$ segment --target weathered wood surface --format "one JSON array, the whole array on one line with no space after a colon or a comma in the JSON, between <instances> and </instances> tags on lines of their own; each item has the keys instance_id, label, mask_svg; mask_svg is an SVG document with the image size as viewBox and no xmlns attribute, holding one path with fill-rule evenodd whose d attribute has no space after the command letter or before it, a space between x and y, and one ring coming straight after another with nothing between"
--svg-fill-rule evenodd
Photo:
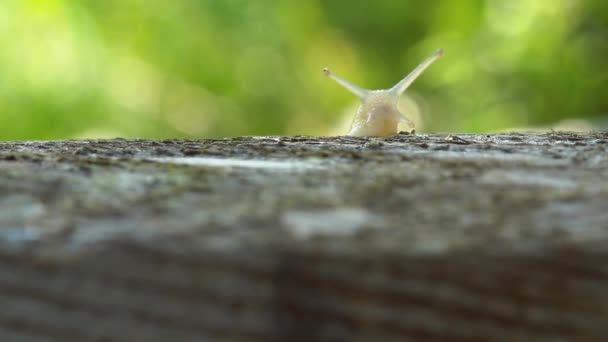
<instances>
[{"instance_id":1,"label":"weathered wood surface","mask_svg":"<svg viewBox=\"0 0 608 342\"><path fill-rule=\"evenodd\" d=\"M398 135L387 138L250 137L220 140L127 140L0 143L0 341L407 341L608 341L608 133L579 134L555 132L544 134L460 135Z\"/></svg>"}]
</instances>

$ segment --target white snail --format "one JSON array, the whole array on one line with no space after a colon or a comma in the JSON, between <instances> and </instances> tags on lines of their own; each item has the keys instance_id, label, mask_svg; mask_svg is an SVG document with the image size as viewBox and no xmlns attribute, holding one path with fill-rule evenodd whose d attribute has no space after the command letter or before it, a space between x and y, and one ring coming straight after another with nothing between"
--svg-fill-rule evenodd
<instances>
[{"instance_id":1,"label":"white snail","mask_svg":"<svg viewBox=\"0 0 608 342\"><path fill-rule=\"evenodd\" d=\"M404 122L414 129L414 123L404 115L398 111L398 102L400 96L427 67L443 54L443 50L439 49L419 65L408 75L390 89L378 90L369 90L361 88L342 78L334 74L327 68L323 69L324 74L337 82L360 98L361 104L355 116L350 129L347 135L352 136L385 136L394 134L398 132L398 126L400 122Z\"/></svg>"}]
</instances>

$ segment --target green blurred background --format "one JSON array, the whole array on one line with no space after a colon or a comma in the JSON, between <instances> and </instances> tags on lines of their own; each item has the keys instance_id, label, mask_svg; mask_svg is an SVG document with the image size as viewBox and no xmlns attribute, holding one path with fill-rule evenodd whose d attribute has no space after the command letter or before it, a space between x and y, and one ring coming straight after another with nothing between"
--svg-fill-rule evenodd
<instances>
[{"instance_id":1,"label":"green blurred background","mask_svg":"<svg viewBox=\"0 0 608 342\"><path fill-rule=\"evenodd\" d=\"M427 70L401 100L403 108L416 123L418 132L486 132L520 128L605 129L608 116L608 1L604 0L529 0L361 1L127 0L1 0L0 7L0 140L121 137L218 137L242 135L315 134L324 135L345 133L357 105L357 98L321 74L323 66L361 86L374 89L390 87L440 46L446 55Z\"/></svg>"}]
</instances>

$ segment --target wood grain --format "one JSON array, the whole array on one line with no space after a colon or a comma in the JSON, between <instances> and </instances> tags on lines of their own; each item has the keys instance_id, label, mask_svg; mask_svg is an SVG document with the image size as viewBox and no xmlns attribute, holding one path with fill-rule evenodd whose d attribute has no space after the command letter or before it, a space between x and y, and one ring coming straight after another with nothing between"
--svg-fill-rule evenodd
<instances>
[{"instance_id":1,"label":"wood grain","mask_svg":"<svg viewBox=\"0 0 608 342\"><path fill-rule=\"evenodd\" d=\"M397 135L383 139L339 137L247 137L217 140L126 140L3 142L0 148L0 341L414 341L607 341L608 337L608 133L551 132L546 134L518 133L491 135Z\"/></svg>"}]
</instances>

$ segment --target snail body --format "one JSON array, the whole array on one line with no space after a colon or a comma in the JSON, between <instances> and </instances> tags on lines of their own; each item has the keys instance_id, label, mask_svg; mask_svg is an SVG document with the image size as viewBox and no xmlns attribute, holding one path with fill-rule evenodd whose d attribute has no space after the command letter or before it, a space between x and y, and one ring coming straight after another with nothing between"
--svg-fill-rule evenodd
<instances>
[{"instance_id":1,"label":"snail body","mask_svg":"<svg viewBox=\"0 0 608 342\"><path fill-rule=\"evenodd\" d=\"M323 69L324 74L329 77L360 98L361 103L354 118L347 136L385 136L394 134L399 131L398 127L399 123L403 122L407 124L410 128L414 128L414 123L398 110L399 97L427 67L443 54L443 50L439 49L420 64L409 74L394 86L390 89L378 90L370 90L362 88L334 74L327 68Z\"/></svg>"}]
</instances>

